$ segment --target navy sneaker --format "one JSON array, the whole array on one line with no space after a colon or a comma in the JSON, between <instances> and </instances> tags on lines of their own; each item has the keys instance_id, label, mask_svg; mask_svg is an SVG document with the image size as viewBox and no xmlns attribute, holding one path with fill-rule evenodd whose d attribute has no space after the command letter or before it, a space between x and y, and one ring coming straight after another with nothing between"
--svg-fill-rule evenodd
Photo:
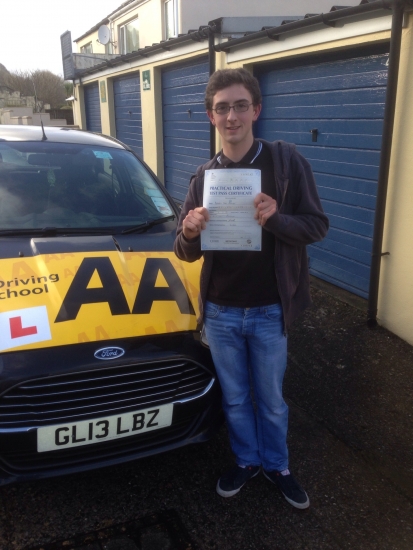
<instances>
[{"instance_id":1,"label":"navy sneaker","mask_svg":"<svg viewBox=\"0 0 413 550\"><path fill-rule=\"evenodd\" d=\"M257 475L260 470L260 466L250 466L242 467L237 465L232 469L221 476L217 483L216 490L219 495L223 497L231 497L238 493L245 483Z\"/></svg>"},{"instance_id":2,"label":"navy sneaker","mask_svg":"<svg viewBox=\"0 0 413 550\"><path fill-rule=\"evenodd\" d=\"M309 507L310 503L309 499L306 493L294 478L292 474L283 475L278 471L267 471L263 470L264 476L276 485L280 490L287 501L293 506L299 509L305 509Z\"/></svg>"}]
</instances>

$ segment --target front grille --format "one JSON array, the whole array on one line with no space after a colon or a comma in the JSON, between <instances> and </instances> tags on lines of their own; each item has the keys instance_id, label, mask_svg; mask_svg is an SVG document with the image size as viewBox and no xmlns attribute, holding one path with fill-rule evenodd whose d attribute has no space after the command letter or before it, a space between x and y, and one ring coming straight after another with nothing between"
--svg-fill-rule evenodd
<instances>
[{"instance_id":1,"label":"front grille","mask_svg":"<svg viewBox=\"0 0 413 550\"><path fill-rule=\"evenodd\" d=\"M70 422L108 416L195 397L203 393L214 378L212 374L196 362L186 359L181 360L155 361L123 366L115 366L65 375L52 376L23 382L3 394L0 399L0 429L39 427L45 425Z\"/></svg>"},{"instance_id":2,"label":"front grille","mask_svg":"<svg viewBox=\"0 0 413 550\"><path fill-rule=\"evenodd\" d=\"M20 474L47 471L54 469L64 469L76 467L83 467L112 460L125 461L129 459L156 453L190 437L198 427L200 416L199 414L173 424L172 426L126 438L68 449L41 453L34 451L24 450L4 449L1 454L0 463L3 469L11 474Z\"/></svg>"}]
</instances>

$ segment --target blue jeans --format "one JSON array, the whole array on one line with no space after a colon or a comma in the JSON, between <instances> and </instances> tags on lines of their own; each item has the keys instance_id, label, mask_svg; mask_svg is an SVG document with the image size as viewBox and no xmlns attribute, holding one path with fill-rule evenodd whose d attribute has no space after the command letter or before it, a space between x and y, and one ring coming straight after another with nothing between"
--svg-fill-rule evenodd
<instances>
[{"instance_id":1,"label":"blue jeans","mask_svg":"<svg viewBox=\"0 0 413 550\"><path fill-rule=\"evenodd\" d=\"M284 333L282 306L278 304L262 307L242 308L219 306L207 301L204 310L204 320L206 333L223 394L223 409L226 417L230 438L230 443L238 465L262 465L265 470L283 470L288 468L288 453L286 441L288 424L288 408L282 396L282 386L287 360L287 339ZM251 394L251 387L254 395L255 407Z\"/></svg>"}]
</instances>

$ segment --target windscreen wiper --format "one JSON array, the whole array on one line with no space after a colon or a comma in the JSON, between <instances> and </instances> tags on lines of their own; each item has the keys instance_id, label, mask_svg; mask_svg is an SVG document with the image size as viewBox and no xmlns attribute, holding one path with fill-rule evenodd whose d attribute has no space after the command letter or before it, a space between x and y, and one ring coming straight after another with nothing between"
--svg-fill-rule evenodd
<instances>
[{"instance_id":1,"label":"windscreen wiper","mask_svg":"<svg viewBox=\"0 0 413 550\"><path fill-rule=\"evenodd\" d=\"M43 227L45 228L14 229L0 230L0 236L15 236L48 237L69 235L96 234L111 234L114 232L113 227L109 228L104 228L94 227L90 228L72 227L68 228L54 227Z\"/></svg>"},{"instance_id":2,"label":"windscreen wiper","mask_svg":"<svg viewBox=\"0 0 413 550\"><path fill-rule=\"evenodd\" d=\"M15 228L17 229L4 229L0 230L0 236L34 236L43 235L45 230L49 230L51 228L35 228L19 229Z\"/></svg>"},{"instance_id":3,"label":"windscreen wiper","mask_svg":"<svg viewBox=\"0 0 413 550\"><path fill-rule=\"evenodd\" d=\"M127 234L135 232L142 231L143 232L156 225L165 223L168 221L174 220L175 219L175 215L169 215L169 216L150 221L147 221L141 224L137 225L121 231L121 234Z\"/></svg>"}]
</instances>

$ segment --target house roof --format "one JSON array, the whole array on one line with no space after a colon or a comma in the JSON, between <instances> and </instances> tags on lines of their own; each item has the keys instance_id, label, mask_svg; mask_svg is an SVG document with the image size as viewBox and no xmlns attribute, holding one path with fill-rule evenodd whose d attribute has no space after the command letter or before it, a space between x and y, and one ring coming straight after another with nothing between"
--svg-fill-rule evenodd
<instances>
[{"instance_id":1,"label":"house roof","mask_svg":"<svg viewBox=\"0 0 413 550\"><path fill-rule=\"evenodd\" d=\"M281 24L273 27L264 27L258 31L247 33L241 37L233 38L214 47L215 51L223 51L227 52L234 48L244 47L253 42L276 40L282 35L290 33L305 33L324 26L334 27L340 21L368 18L387 13L391 10L394 4L393 0L362 0L358 6L341 6L333 5L330 12L319 14L309 13L299 19L281 21ZM197 31L190 31L175 38L171 38L124 55L116 55L108 59L103 60L92 66L75 72L77 77L97 72L106 68L125 64L140 58L147 58L164 50L168 51L185 43L193 41L200 42L208 39L211 31L220 34L223 28L223 23L227 18L219 18L209 22L207 26L201 26ZM127 0L121 7L130 3L134 0ZM94 29L99 28L98 24Z\"/></svg>"},{"instance_id":2,"label":"house roof","mask_svg":"<svg viewBox=\"0 0 413 550\"><path fill-rule=\"evenodd\" d=\"M359 16L370 16L377 12L385 12L392 9L394 4L393 0L362 0L358 6L332 6L330 12L319 14L306 14L303 19L295 20L284 20L281 25L276 27L265 27L260 31L246 35L240 38L232 39L215 47L215 51L223 51L227 52L236 47L241 47L253 41L271 40L278 40L282 35L294 32L304 33L317 27L327 26L334 27L338 22ZM214 23L210 21L210 25Z\"/></svg>"}]
</instances>

